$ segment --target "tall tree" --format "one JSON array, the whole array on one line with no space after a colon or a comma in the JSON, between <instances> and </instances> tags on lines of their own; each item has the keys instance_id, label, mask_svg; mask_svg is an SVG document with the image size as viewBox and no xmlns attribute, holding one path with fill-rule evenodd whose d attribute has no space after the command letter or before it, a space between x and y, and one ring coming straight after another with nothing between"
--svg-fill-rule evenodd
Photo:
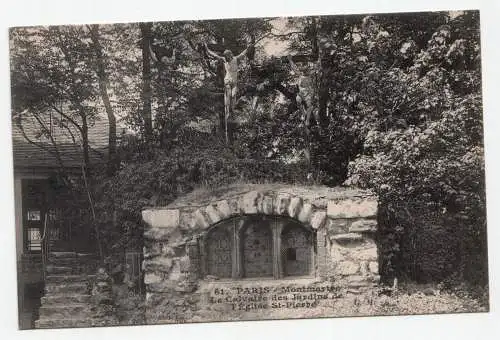
<instances>
[{"instance_id":1,"label":"tall tree","mask_svg":"<svg viewBox=\"0 0 500 340\"><path fill-rule=\"evenodd\" d=\"M96 59L96 71L98 78L100 95L104 104L109 126L108 129L108 159L107 172L108 176L112 176L116 171L118 163L117 152L117 137L116 118L110 100L108 93L108 86L109 80L105 68L105 59L100 41L99 32L99 25L93 25L89 27L92 44Z\"/></svg>"},{"instance_id":2,"label":"tall tree","mask_svg":"<svg viewBox=\"0 0 500 340\"><path fill-rule=\"evenodd\" d=\"M51 112L58 114L52 116L74 141L77 145L81 146L85 169L89 171L91 167L90 160L90 148L88 136L89 125L97 119L97 107L94 103L95 94L94 85L95 80L91 66L88 62L89 58L88 46L82 37L84 34L81 27L48 27L17 29L11 31L11 40L12 52L11 56L13 113L20 115L31 115L39 117L45 117ZM22 116L18 119L22 122Z\"/></svg>"},{"instance_id":3,"label":"tall tree","mask_svg":"<svg viewBox=\"0 0 500 340\"><path fill-rule=\"evenodd\" d=\"M141 23L140 26L142 37L141 50L142 48L142 80L143 84L142 93L142 100L143 102L142 113L144 124L144 131L145 139L148 143L152 142L153 135L152 114L152 109L151 70L151 59L150 48L152 42L151 23Z\"/></svg>"}]
</instances>

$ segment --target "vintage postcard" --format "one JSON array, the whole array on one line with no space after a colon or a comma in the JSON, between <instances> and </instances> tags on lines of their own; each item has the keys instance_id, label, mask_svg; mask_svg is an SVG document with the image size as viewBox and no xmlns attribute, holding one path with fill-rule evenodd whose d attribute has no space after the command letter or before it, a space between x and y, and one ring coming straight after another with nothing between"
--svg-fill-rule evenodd
<instances>
[{"instance_id":1,"label":"vintage postcard","mask_svg":"<svg viewBox=\"0 0 500 340\"><path fill-rule=\"evenodd\" d=\"M19 329L142 325L365 316L489 312L480 26L479 10L454 10L404 13L331 15L16 27L9 29L15 227L16 242Z\"/></svg>"}]
</instances>

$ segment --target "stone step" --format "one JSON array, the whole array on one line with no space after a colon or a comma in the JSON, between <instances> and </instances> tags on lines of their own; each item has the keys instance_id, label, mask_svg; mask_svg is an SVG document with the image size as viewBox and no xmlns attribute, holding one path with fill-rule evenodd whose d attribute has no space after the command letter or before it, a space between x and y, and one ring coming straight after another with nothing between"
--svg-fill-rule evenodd
<instances>
[{"instance_id":1,"label":"stone step","mask_svg":"<svg viewBox=\"0 0 500 340\"><path fill-rule=\"evenodd\" d=\"M99 258L96 254L90 253L77 253L76 255L79 260L93 260L95 261L99 259Z\"/></svg>"},{"instance_id":2,"label":"stone step","mask_svg":"<svg viewBox=\"0 0 500 340\"><path fill-rule=\"evenodd\" d=\"M95 275L85 275L87 274L79 275L55 275L51 274L46 277L46 283L62 283L81 282L85 282L92 281L95 277Z\"/></svg>"},{"instance_id":3,"label":"stone step","mask_svg":"<svg viewBox=\"0 0 500 340\"><path fill-rule=\"evenodd\" d=\"M41 297L41 305L57 305L64 304L71 305L69 304L89 303L91 299L91 295L87 294L49 294L51 295Z\"/></svg>"},{"instance_id":4,"label":"stone step","mask_svg":"<svg viewBox=\"0 0 500 340\"><path fill-rule=\"evenodd\" d=\"M96 266L89 264L73 263L75 264L56 265L52 264L48 264L46 268L49 275L56 274L68 275L85 274L94 274L96 271Z\"/></svg>"},{"instance_id":5,"label":"stone step","mask_svg":"<svg viewBox=\"0 0 500 340\"><path fill-rule=\"evenodd\" d=\"M60 251L62 252L50 252L49 255L49 259L53 259L68 258L75 258L77 257L77 253L75 252L64 252Z\"/></svg>"},{"instance_id":6,"label":"stone step","mask_svg":"<svg viewBox=\"0 0 500 340\"><path fill-rule=\"evenodd\" d=\"M47 283L45 289L45 290L47 294L68 293L76 293L85 294L89 292L89 285L85 282L72 282L70 283Z\"/></svg>"},{"instance_id":7,"label":"stone step","mask_svg":"<svg viewBox=\"0 0 500 340\"><path fill-rule=\"evenodd\" d=\"M49 264L63 265L68 264L87 264L91 263L93 264L97 264L98 260L98 259L91 257L76 257L74 258L49 258L48 261Z\"/></svg>"},{"instance_id":8,"label":"stone step","mask_svg":"<svg viewBox=\"0 0 500 340\"><path fill-rule=\"evenodd\" d=\"M71 274L74 270L74 268L70 266L59 266L51 264L50 264L46 266L47 273L52 274Z\"/></svg>"},{"instance_id":9,"label":"stone step","mask_svg":"<svg viewBox=\"0 0 500 340\"><path fill-rule=\"evenodd\" d=\"M42 305L39 310L39 319L45 320L46 319L85 319L91 317L91 308L89 304L73 304L69 305L54 305L46 306Z\"/></svg>"},{"instance_id":10,"label":"stone step","mask_svg":"<svg viewBox=\"0 0 500 340\"><path fill-rule=\"evenodd\" d=\"M54 263L58 264L65 263L93 263L98 261L100 259L93 254L75 254L74 256L58 257L54 257L49 255L48 259L48 263Z\"/></svg>"},{"instance_id":11,"label":"stone step","mask_svg":"<svg viewBox=\"0 0 500 340\"><path fill-rule=\"evenodd\" d=\"M78 258L74 257L75 258L48 258L48 263L51 264L59 264L74 263L78 263Z\"/></svg>"},{"instance_id":12,"label":"stone step","mask_svg":"<svg viewBox=\"0 0 500 340\"><path fill-rule=\"evenodd\" d=\"M65 328L88 327L92 327L92 321L90 318L86 319L73 319L47 319L39 320L41 319L35 321L35 328L45 329L50 328Z\"/></svg>"},{"instance_id":13,"label":"stone step","mask_svg":"<svg viewBox=\"0 0 500 340\"><path fill-rule=\"evenodd\" d=\"M56 267L66 267L71 268L75 270L84 270L86 271L91 270L95 270L97 267L97 261L93 260L86 259L78 260L62 259L64 260L48 261L47 266L48 268L49 266Z\"/></svg>"}]
</instances>

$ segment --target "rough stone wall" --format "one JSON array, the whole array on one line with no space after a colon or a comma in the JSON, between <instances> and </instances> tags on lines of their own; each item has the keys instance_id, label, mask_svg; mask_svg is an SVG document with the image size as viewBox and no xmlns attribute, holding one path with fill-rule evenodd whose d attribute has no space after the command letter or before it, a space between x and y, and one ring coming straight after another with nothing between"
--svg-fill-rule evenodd
<instances>
[{"instance_id":1,"label":"rough stone wall","mask_svg":"<svg viewBox=\"0 0 500 340\"><path fill-rule=\"evenodd\" d=\"M330 191L325 188L267 187L261 186L255 190L217 197L201 202L194 200L188 204L175 204L162 208L154 208L143 210L142 214L145 225L145 240L143 268L145 272L146 297L145 308L146 322L150 324L159 323L173 323L191 321L199 313L202 296L198 289L200 284L201 255L207 252L205 244L198 239L211 226L226 219L239 216L258 215L281 216L294 219L313 230L316 236L314 263L316 270L316 277L325 282L334 282L356 291L368 289L378 282L377 248L373 236L376 230L377 199L372 194L363 191L338 189Z\"/></svg>"},{"instance_id":2,"label":"rough stone wall","mask_svg":"<svg viewBox=\"0 0 500 340\"><path fill-rule=\"evenodd\" d=\"M118 325L118 321L116 315L114 296L112 288L113 280L105 270L104 268L99 268L97 272L91 294L92 295L91 299L93 306L92 308L94 320L92 326L111 326Z\"/></svg>"}]
</instances>

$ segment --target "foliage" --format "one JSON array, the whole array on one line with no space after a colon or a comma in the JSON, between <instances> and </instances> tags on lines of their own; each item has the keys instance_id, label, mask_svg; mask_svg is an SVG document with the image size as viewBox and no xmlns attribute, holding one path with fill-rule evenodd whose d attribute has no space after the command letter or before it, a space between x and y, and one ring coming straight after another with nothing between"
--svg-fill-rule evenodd
<instances>
[{"instance_id":1,"label":"foliage","mask_svg":"<svg viewBox=\"0 0 500 340\"><path fill-rule=\"evenodd\" d=\"M390 215L401 215L386 226L392 229L393 237L424 234L431 248L437 249L444 242L448 244L457 258L448 264L468 280L483 282L487 280L486 268L484 158L482 127L482 110L480 86L478 23L474 13L466 13L448 21L448 25L439 27L422 50L415 50L412 56L407 56L408 49L404 42L400 50L402 56L411 60L405 62L405 67L392 68L387 71L374 70L376 77L367 83L377 91L375 96L364 96L359 99L376 110L381 119L364 126L367 131L364 136L363 151L350 165L348 183L375 189ZM425 222L440 226L437 230L444 233L439 240L434 232L425 233L424 225L411 221L420 215L422 205L429 212L438 211L434 220ZM409 248L401 243L402 249L396 248L387 256L394 256L395 252L410 252ZM450 274L450 270L443 269L435 278ZM427 276L416 273L406 273L414 278ZM377 109L377 100L382 100L385 104ZM400 267L394 275L402 275ZM472 24L464 27L464 20ZM393 239L391 248L396 244Z\"/></svg>"}]
</instances>

